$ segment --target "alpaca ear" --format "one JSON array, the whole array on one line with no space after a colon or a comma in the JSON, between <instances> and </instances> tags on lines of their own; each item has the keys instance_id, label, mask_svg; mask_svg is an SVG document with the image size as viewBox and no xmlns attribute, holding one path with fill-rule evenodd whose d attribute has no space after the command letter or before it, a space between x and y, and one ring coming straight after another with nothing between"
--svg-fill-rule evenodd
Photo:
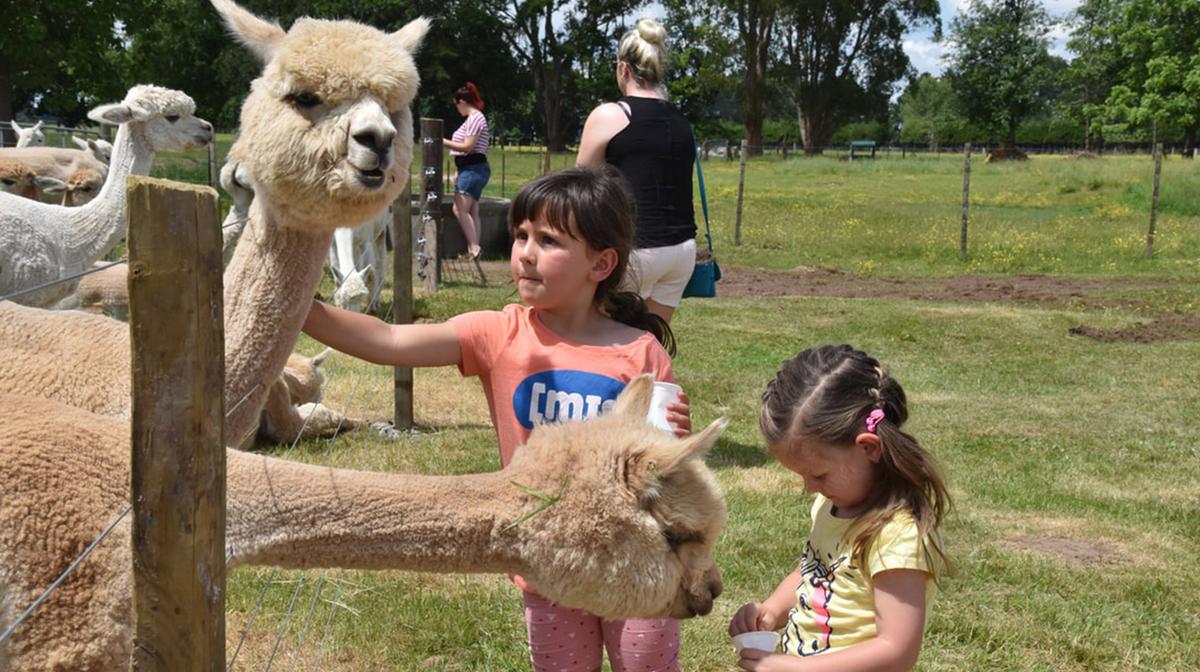
<instances>
[{"instance_id":1,"label":"alpaca ear","mask_svg":"<svg viewBox=\"0 0 1200 672\"><path fill-rule=\"evenodd\" d=\"M80 149L86 151L90 149L90 143L81 138L72 135L71 139L73 144L74 144Z\"/></svg>"},{"instance_id":2,"label":"alpaca ear","mask_svg":"<svg viewBox=\"0 0 1200 672\"><path fill-rule=\"evenodd\" d=\"M66 184L61 180L51 177L37 176L34 181L36 186L44 193L54 195L63 193L66 189Z\"/></svg>"},{"instance_id":3,"label":"alpaca ear","mask_svg":"<svg viewBox=\"0 0 1200 672\"><path fill-rule=\"evenodd\" d=\"M407 24L391 35L404 49L411 53L415 53L419 50L426 35L430 28L431 24L430 20L424 17L420 17Z\"/></svg>"},{"instance_id":4,"label":"alpaca ear","mask_svg":"<svg viewBox=\"0 0 1200 672\"><path fill-rule=\"evenodd\" d=\"M43 127L44 123L44 122L40 120L33 126L32 131L34 132L38 131Z\"/></svg>"},{"instance_id":5,"label":"alpaca ear","mask_svg":"<svg viewBox=\"0 0 1200 672\"><path fill-rule=\"evenodd\" d=\"M271 60L276 44L286 35L285 31L276 23L267 21L258 17L229 0L211 0L213 6L222 17L231 33L265 63Z\"/></svg>"},{"instance_id":6,"label":"alpaca ear","mask_svg":"<svg viewBox=\"0 0 1200 672\"><path fill-rule=\"evenodd\" d=\"M10 125L13 131L20 134L23 130L15 120L10 120Z\"/></svg>"},{"instance_id":7,"label":"alpaca ear","mask_svg":"<svg viewBox=\"0 0 1200 672\"><path fill-rule=\"evenodd\" d=\"M312 358L311 362L314 367L320 367L323 363L335 350L332 348L327 348L320 353Z\"/></svg>"},{"instance_id":8,"label":"alpaca ear","mask_svg":"<svg viewBox=\"0 0 1200 672\"><path fill-rule=\"evenodd\" d=\"M667 460L659 459L659 468L662 473L668 473L688 459L702 459L715 444L729 423L728 418L719 418L699 433L685 438L681 441L681 445L676 453Z\"/></svg>"},{"instance_id":9,"label":"alpaca ear","mask_svg":"<svg viewBox=\"0 0 1200 672\"><path fill-rule=\"evenodd\" d=\"M626 457L619 467L627 491L646 509L658 495L658 485L661 480L690 459L702 459L715 443L728 424L728 419L721 418L708 426L704 431L684 439L663 444L655 445Z\"/></svg>"},{"instance_id":10,"label":"alpaca ear","mask_svg":"<svg viewBox=\"0 0 1200 672\"><path fill-rule=\"evenodd\" d=\"M653 392L654 378L649 374L642 374L630 381L618 397L613 410L614 414L628 414L644 418L648 413Z\"/></svg>"},{"instance_id":11,"label":"alpaca ear","mask_svg":"<svg viewBox=\"0 0 1200 672\"><path fill-rule=\"evenodd\" d=\"M361 272L367 285L369 286L375 282L376 274L372 264L367 264Z\"/></svg>"},{"instance_id":12,"label":"alpaca ear","mask_svg":"<svg viewBox=\"0 0 1200 672\"><path fill-rule=\"evenodd\" d=\"M127 104L121 103L113 103L101 105L89 111L87 116L92 120L101 123L105 123L113 125L120 125L128 122L134 120L134 114Z\"/></svg>"}]
</instances>

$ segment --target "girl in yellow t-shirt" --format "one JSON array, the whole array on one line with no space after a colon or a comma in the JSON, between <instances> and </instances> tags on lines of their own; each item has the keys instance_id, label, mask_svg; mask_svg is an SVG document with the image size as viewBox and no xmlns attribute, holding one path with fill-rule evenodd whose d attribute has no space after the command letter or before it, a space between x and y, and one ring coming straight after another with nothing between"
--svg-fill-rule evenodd
<instances>
[{"instance_id":1,"label":"girl in yellow t-shirt","mask_svg":"<svg viewBox=\"0 0 1200 672\"><path fill-rule=\"evenodd\" d=\"M740 668L752 671L909 670L917 661L937 579L948 566L938 529L951 502L934 460L914 438L900 429L908 414L904 390L872 357L846 345L811 348L786 362L765 389L759 423L770 451L784 466L802 476L806 490L818 494L812 508L812 528L798 566L764 602L743 605L730 621L729 635L758 630L781 630L781 654L746 648L741 651Z\"/></svg>"}]
</instances>

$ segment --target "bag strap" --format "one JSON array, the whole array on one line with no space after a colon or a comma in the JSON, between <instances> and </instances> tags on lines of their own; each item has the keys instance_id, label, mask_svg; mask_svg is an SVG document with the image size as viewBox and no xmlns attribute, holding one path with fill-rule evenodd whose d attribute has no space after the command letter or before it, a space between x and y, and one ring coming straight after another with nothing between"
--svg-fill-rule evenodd
<instances>
[{"instance_id":1,"label":"bag strap","mask_svg":"<svg viewBox=\"0 0 1200 672\"><path fill-rule=\"evenodd\" d=\"M705 222L705 231L707 242L709 257L713 257L714 250L712 240L704 179L701 166L701 157L699 145L696 145L695 158L696 171L702 206Z\"/></svg>"}]
</instances>

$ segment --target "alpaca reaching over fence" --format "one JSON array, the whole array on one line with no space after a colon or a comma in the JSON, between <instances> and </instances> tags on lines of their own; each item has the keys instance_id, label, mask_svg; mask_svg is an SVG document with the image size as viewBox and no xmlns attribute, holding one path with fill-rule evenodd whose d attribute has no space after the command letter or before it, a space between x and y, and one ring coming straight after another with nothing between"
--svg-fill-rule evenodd
<instances>
[{"instance_id":1,"label":"alpaca reaching over fence","mask_svg":"<svg viewBox=\"0 0 1200 672\"><path fill-rule=\"evenodd\" d=\"M702 459L724 429L724 420L685 440L657 429L645 420L654 385L649 375L631 381L610 413L582 421L538 426L505 469L495 473L460 476L422 476L333 469L227 450L226 556L232 564L262 564L293 568L325 567L520 574L546 598L608 618L685 618L708 613L723 586L712 553L726 519L725 499ZM129 423L52 402L0 395L4 410L0 439L0 589L0 629L9 624L129 503L130 464ZM0 671L128 670L132 641L130 524L127 518L0 647Z\"/></svg>"},{"instance_id":2,"label":"alpaca reaching over fence","mask_svg":"<svg viewBox=\"0 0 1200 672\"><path fill-rule=\"evenodd\" d=\"M18 138L14 146L18 148L35 147L40 147L46 144L45 133L41 130L43 126L43 121L39 120L31 127L27 128L23 128L14 120L10 120L10 126Z\"/></svg>"},{"instance_id":3,"label":"alpaca reaching over fence","mask_svg":"<svg viewBox=\"0 0 1200 672\"><path fill-rule=\"evenodd\" d=\"M193 116L195 105L191 98L181 92L153 86L140 85L131 88L122 103L103 105L91 111L88 116L96 121L119 125L111 175L95 200L82 207L71 208L34 202L0 193L0 258L8 262L0 265L0 295L37 286L83 271L110 251L125 234L125 177L131 174L147 175L156 151L178 151L206 145L213 138L213 128L208 122ZM15 300L27 305L48 306L74 292L74 283L64 282L19 297Z\"/></svg>"}]
</instances>

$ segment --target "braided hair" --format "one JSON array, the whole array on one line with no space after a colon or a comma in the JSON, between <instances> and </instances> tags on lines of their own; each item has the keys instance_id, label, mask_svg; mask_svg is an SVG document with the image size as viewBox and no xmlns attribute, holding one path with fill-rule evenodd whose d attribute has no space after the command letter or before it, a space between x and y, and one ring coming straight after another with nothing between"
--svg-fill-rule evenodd
<instances>
[{"instance_id":1,"label":"braided hair","mask_svg":"<svg viewBox=\"0 0 1200 672\"><path fill-rule=\"evenodd\" d=\"M935 532L950 508L950 498L934 458L913 437L900 428L909 419L906 396L899 382L892 378L875 358L848 345L827 345L804 350L784 363L763 394L759 423L761 432L773 451L785 450L798 438L814 439L833 446L853 447L858 435L869 430L879 437L882 455L876 467L876 484L864 511L846 533L853 539L855 561L863 562L870 543L898 511L908 511L916 523L920 537L925 540L924 551L935 576L949 564Z\"/></svg>"}]
</instances>

